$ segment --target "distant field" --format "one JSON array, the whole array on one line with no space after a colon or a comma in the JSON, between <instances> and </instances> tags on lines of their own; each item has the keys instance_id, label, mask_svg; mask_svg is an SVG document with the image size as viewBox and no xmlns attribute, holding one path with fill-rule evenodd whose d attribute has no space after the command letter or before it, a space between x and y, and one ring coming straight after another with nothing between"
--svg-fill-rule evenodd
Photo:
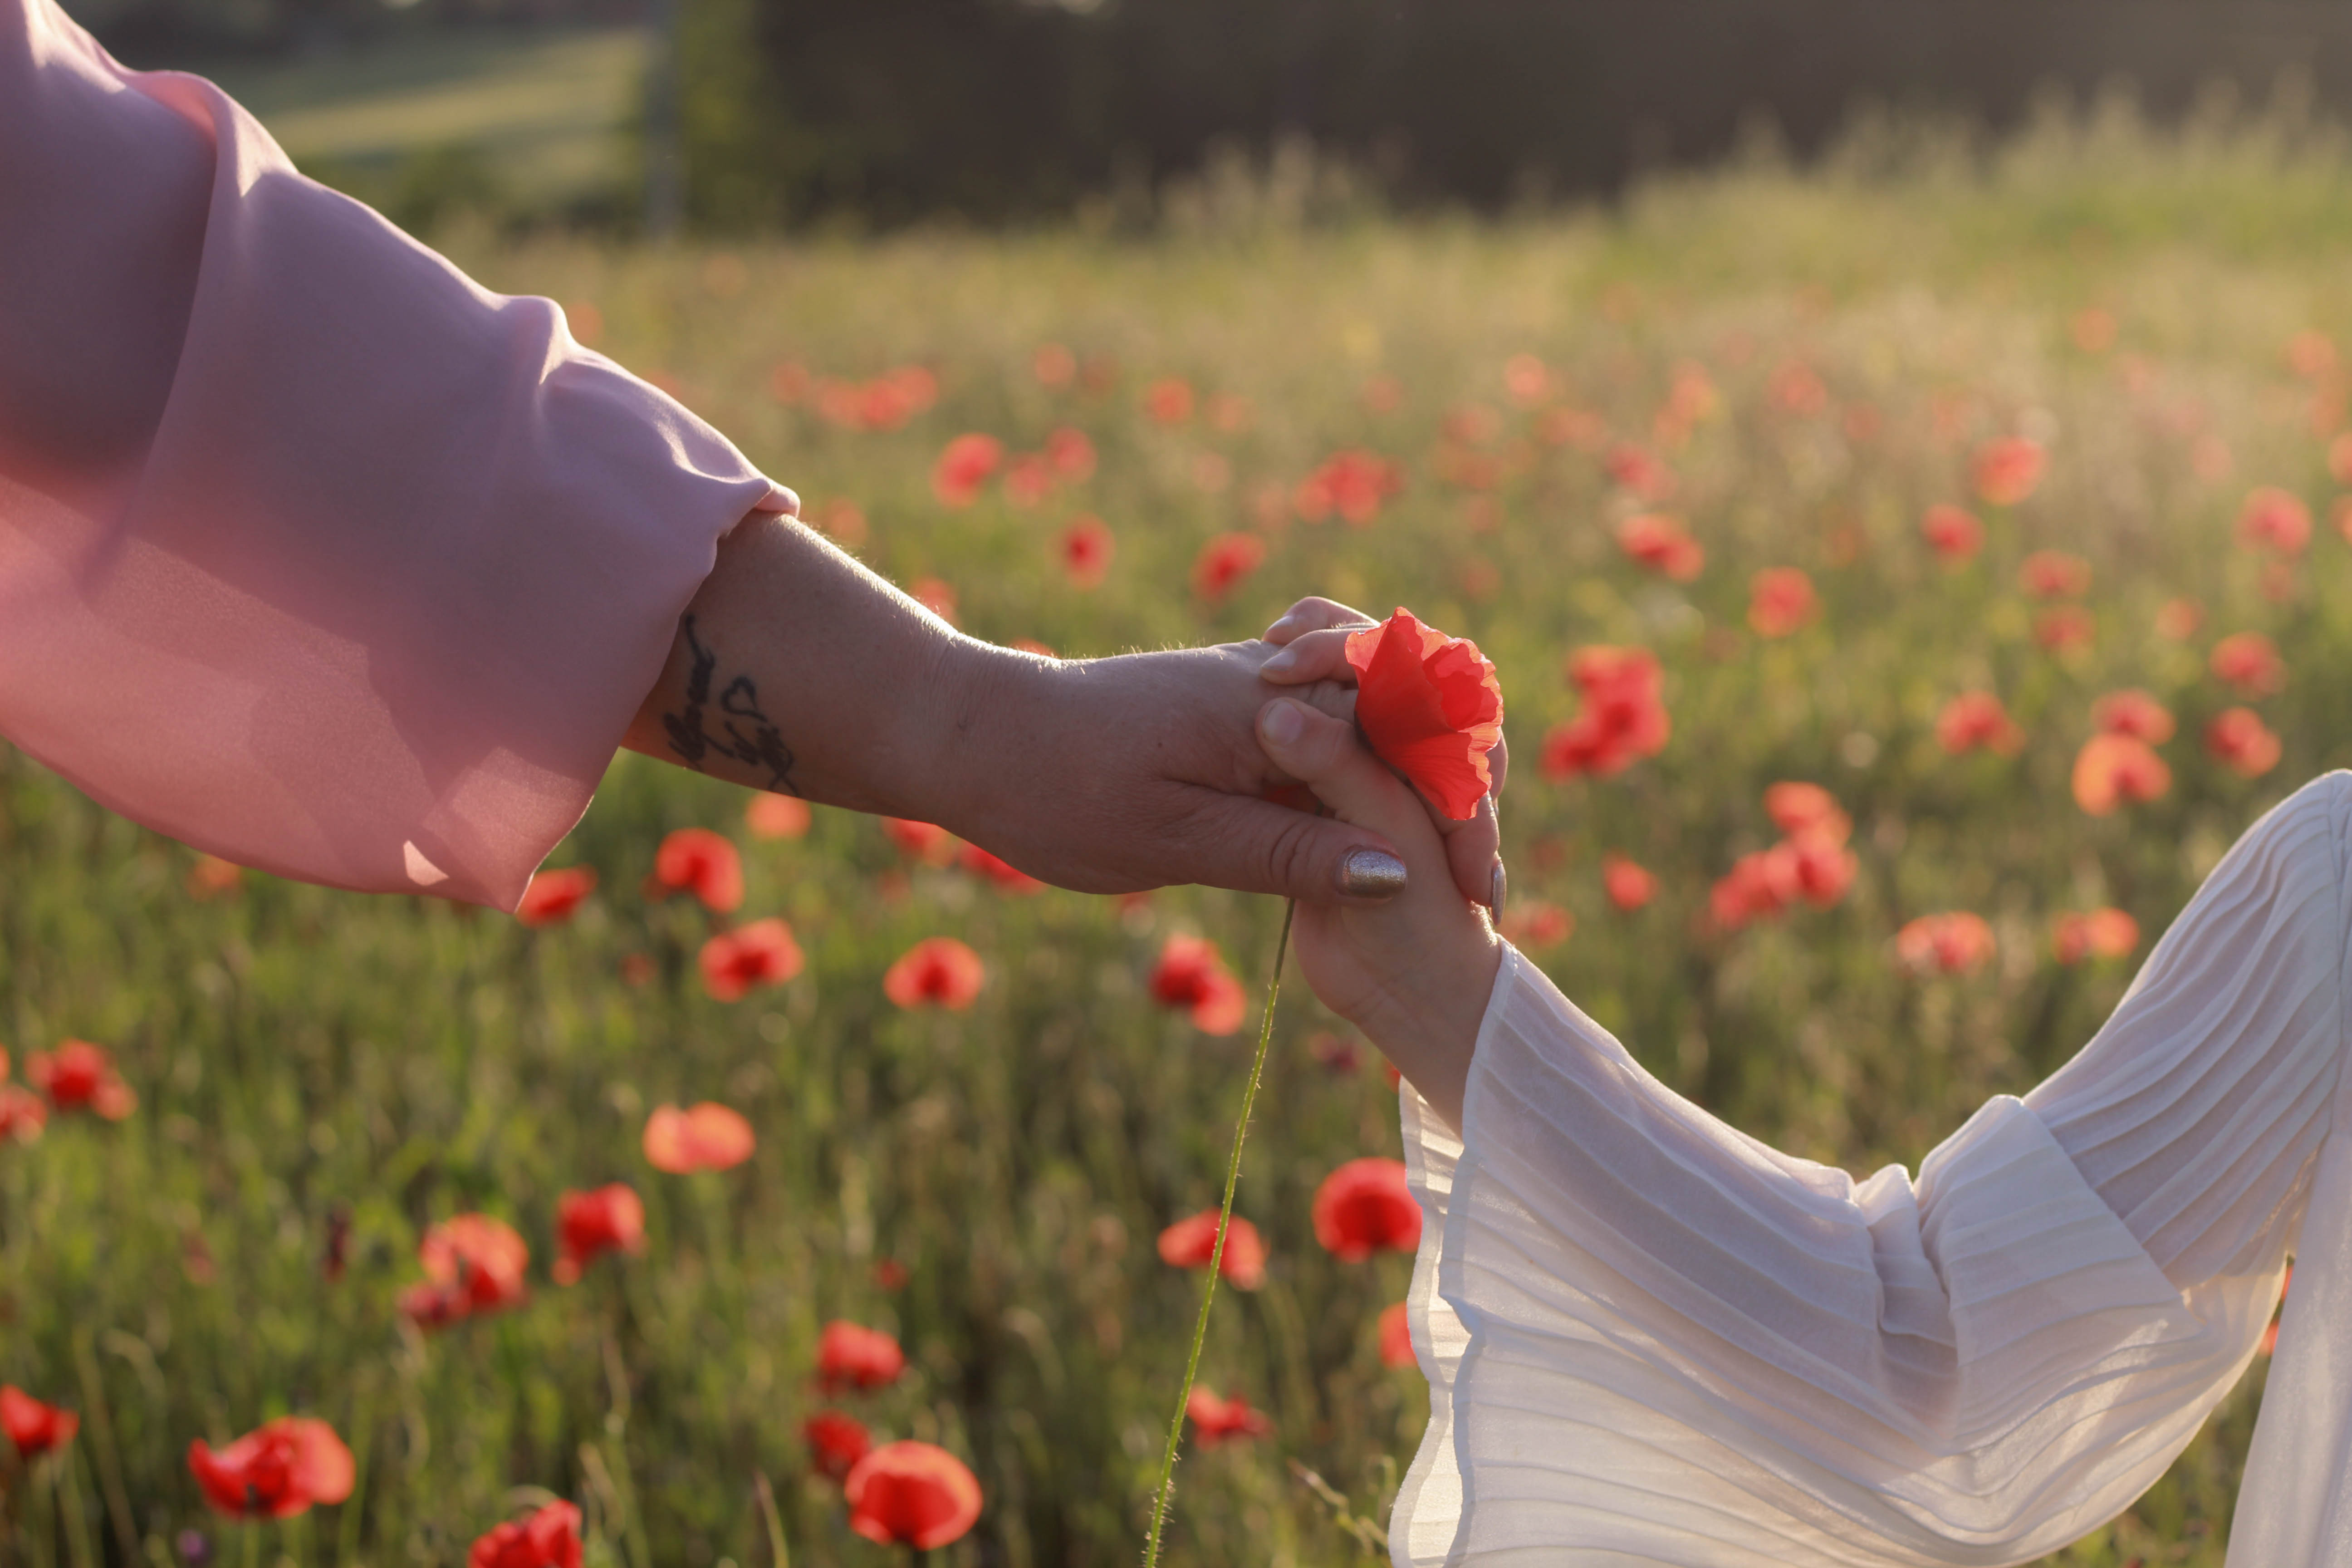
<instances>
[{"instance_id":1,"label":"distant field","mask_svg":"<svg viewBox=\"0 0 2352 1568\"><path fill-rule=\"evenodd\" d=\"M395 38L321 58L271 63L194 64L259 117L299 164L336 183L387 184L418 158L457 153L474 157L513 205L556 206L607 188L621 177L627 149L622 128L635 110L646 53L646 37L635 28L614 28L558 34L459 31Z\"/></svg>"}]
</instances>

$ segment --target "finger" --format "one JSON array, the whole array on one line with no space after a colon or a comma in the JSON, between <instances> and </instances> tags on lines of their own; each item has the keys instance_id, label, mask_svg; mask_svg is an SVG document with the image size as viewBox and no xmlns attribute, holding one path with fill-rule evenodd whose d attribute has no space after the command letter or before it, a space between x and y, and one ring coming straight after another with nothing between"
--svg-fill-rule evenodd
<instances>
[{"instance_id":1,"label":"finger","mask_svg":"<svg viewBox=\"0 0 2352 1568\"><path fill-rule=\"evenodd\" d=\"M1286 644L1303 633L1338 626L1376 624L1373 618L1351 607L1320 596L1311 596L1297 601L1265 633L1265 640L1279 645Z\"/></svg>"},{"instance_id":2,"label":"finger","mask_svg":"<svg viewBox=\"0 0 2352 1568\"><path fill-rule=\"evenodd\" d=\"M1419 798L1361 743L1350 724L1321 714L1287 698L1277 698L1261 710L1258 727L1259 742L1272 763L1305 784L1343 820L1371 830L1403 848L1406 865L1416 863L1433 870L1441 852Z\"/></svg>"},{"instance_id":3,"label":"finger","mask_svg":"<svg viewBox=\"0 0 2352 1568\"><path fill-rule=\"evenodd\" d=\"M782 515L797 518L802 514L802 501L796 492L786 487L771 482L773 489L782 502Z\"/></svg>"},{"instance_id":4,"label":"finger","mask_svg":"<svg viewBox=\"0 0 2352 1568\"><path fill-rule=\"evenodd\" d=\"M1276 685L1295 685L1321 680L1337 680L1351 686L1357 682L1357 672L1347 659L1346 644L1357 627L1342 626L1303 632L1259 666L1259 678Z\"/></svg>"},{"instance_id":5,"label":"finger","mask_svg":"<svg viewBox=\"0 0 2352 1568\"><path fill-rule=\"evenodd\" d=\"M1505 786L1508 766L1508 757L1507 735L1498 735L1496 742L1487 754L1490 775L1490 799L1498 802Z\"/></svg>"},{"instance_id":6,"label":"finger","mask_svg":"<svg viewBox=\"0 0 2352 1568\"><path fill-rule=\"evenodd\" d=\"M1471 901L1486 907L1500 917L1505 872L1499 851L1499 826L1492 796L1481 800L1470 819L1458 822L1440 820L1438 826L1444 837L1446 857L1456 888Z\"/></svg>"},{"instance_id":7,"label":"finger","mask_svg":"<svg viewBox=\"0 0 2352 1568\"><path fill-rule=\"evenodd\" d=\"M1181 836L1182 874L1213 886L1286 896L1316 904L1379 905L1406 889L1407 866L1387 837L1367 827L1259 800L1204 789ZM1318 722L1347 728L1339 721L1318 718Z\"/></svg>"}]
</instances>

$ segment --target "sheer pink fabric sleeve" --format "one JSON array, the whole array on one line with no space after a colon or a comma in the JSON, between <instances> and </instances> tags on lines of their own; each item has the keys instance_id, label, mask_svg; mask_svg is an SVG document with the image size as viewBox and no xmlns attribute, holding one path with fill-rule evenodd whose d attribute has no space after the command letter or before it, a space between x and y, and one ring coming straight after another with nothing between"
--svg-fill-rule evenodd
<instances>
[{"instance_id":1,"label":"sheer pink fabric sleeve","mask_svg":"<svg viewBox=\"0 0 2352 1568\"><path fill-rule=\"evenodd\" d=\"M677 616L712 567L716 541L747 514L789 504L726 440L667 397L573 342L553 303L490 294L363 207L302 178L253 119L205 80L122 68L47 0L0 0L0 731L113 809L238 863L350 889L418 890L511 907L539 859L574 824L667 654Z\"/></svg>"}]
</instances>

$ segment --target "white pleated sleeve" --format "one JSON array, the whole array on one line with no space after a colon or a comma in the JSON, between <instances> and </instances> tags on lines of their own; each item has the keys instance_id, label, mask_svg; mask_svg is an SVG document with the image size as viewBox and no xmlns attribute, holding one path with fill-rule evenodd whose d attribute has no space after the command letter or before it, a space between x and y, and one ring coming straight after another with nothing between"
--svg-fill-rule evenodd
<instances>
[{"instance_id":1,"label":"white pleated sleeve","mask_svg":"<svg viewBox=\"0 0 2352 1568\"><path fill-rule=\"evenodd\" d=\"M1777 1152L1667 1090L1517 953L1507 953L1475 1048L1459 1140L1405 1087L1407 1163L1427 1217L1410 1302L1415 1347L1432 1388L1433 1416L1391 1523L1396 1564L1659 1564L1706 1568L2019 1563L2058 1549L2118 1513L2158 1478L2247 1366L2278 1296L2285 1256L2314 1205L2232 1541L2231 1568L2352 1563L2343 1506L2352 1394L2352 1139L2335 1135L2342 1037L2343 895L2352 773L2310 784L2248 830L2158 944L2115 1016L2076 1058L2025 1099L1996 1098L1909 1173L1892 1165L1864 1179Z\"/></svg>"}]
</instances>

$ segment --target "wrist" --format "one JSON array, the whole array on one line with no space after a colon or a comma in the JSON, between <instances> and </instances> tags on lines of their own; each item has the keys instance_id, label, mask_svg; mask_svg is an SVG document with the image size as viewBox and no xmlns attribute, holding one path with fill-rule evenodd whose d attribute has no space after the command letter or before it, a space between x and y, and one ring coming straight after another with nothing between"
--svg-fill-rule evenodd
<instances>
[{"instance_id":1,"label":"wrist","mask_svg":"<svg viewBox=\"0 0 2352 1568\"><path fill-rule=\"evenodd\" d=\"M1346 1016L1457 1130L1469 1068L1504 960L1505 943L1481 922L1481 940L1462 951L1433 958L1381 984Z\"/></svg>"},{"instance_id":2,"label":"wrist","mask_svg":"<svg viewBox=\"0 0 2352 1568\"><path fill-rule=\"evenodd\" d=\"M909 802L901 815L932 822L967 838L983 842L1000 835L1021 773L1012 755L1022 734L1033 730L1045 667L1034 658L961 635L942 639L929 663L918 711L918 737L910 746Z\"/></svg>"}]
</instances>

